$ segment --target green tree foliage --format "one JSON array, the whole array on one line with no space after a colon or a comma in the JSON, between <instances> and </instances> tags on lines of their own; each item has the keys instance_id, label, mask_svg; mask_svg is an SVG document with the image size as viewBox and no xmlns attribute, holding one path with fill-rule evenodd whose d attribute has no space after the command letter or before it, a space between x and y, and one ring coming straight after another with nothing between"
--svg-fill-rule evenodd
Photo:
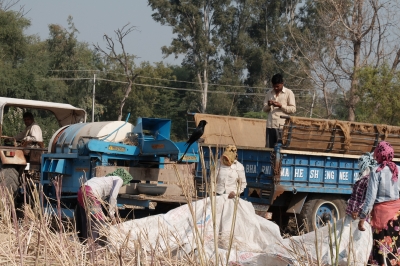
<instances>
[{"instance_id":1,"label":"green tree foliage","mask_svg":"<svg viewBox=\"0 0 400 266\"><path fill-rule=\"evenodd\" d=\"M95 121L125 119L130 112L130 122L135 123L137 117L155 117L172 119L172 139L183 140L187 138L187 112L206 112L214 114L251 117L265 119L267 114L261 112L266 91L271 88L270 79L275 73L283 73L286 86L295 92L297 107L296 116L344 119L349 118L349 106L354 105L356 120L365 122L398 124L396 100L388 101L387 95L378 93L390 91L391 99L397 99L398 77L396 70L399 60L395 50L375 46L364 60L355 67L352 57L360 39L353 33L365 31L364 41L370 38L371 42L362 42L363 47L378 45L380 40L385 40L384 28L368 28L374 16L383 14L374 11L371 5L379 0L369 1L364 10L371 11L371 17L362 17L362 12L355 15L360 21L350 21L350 12L368 1L364 0L290 1L256 0L148 0L155 21L170 26L175 36L170 45L161 49L165 55L184 55L183 65L175 66L145 62L139 63L134 55L126 53L114 53L114 61L108 54L77 40L78 30L69 16L67 29L49 22L49 37L42 41L36 36L28 36L24 32L31 23L17 12L0 10L0 95L10 97L68 103L86 109L91 122L93 81L96 74L96 90ZM5 121L11 128L10 134L23 129L22 114L25 110L13 110L6 115ZM50 136L58 126L53 126L47 115L33 110L38 123L46 128L46 136ZM134 27L116 31L119 43ZM379 66L391 55L393 61L392 68ZM128 74L131 79L131 92L127 90ZM389 20L381 20L382 25L389 27ZM372 61L378 68L365 67ZM379 5L379 11L388 10ZM122 65L117 59L126 59Z\"/></svg>"},{"instance_id":2,"label":"green tree foliage","mask_svg":"<svg viewBox=\"0 0 400 266\"><path fill-rule=\"evenodd\" d=\"M23 31L30 25L30 21L24 18L17 12L0 10L0 41L1 57L2 61L11 64L11 66L16 67L19 62L25 57L26 51L26 47L28 44L28 40Z\"/></svg>"},{"instance_id":3,"label":"green tree foliage","mask_svg":"<svg viewBox=\"0 0 400 266\"><path fill-rule=\"evenodd\" d=\"M248 112L246 113L245 113L243 117L250 118L262 119L266 119L268 118L268 114L264 112Z\"/></svg>"},{"instance_id":4,"label":"green tree foliage","mask_svg":"<svg viewBox=\"0 0 400 266\"><path fill-rule=\"evenodd\" d=\"M148 62L142 62L139 66L135 67L135 72L138 76L136 77L130 94L126 101L124 109L124 119L130 113L130 122L135 124L137 117L147 117L168 118L173 120L173 134L174 138L185 135L181 127L185 117L186 110L185 95L184 91L174 90L183 84L178 85L173 81L177 80L176 74L183 78L187 73L181 68L167 66L160 62L152 65ZM107 69L105 77L103 73L99 74L99 83L96 95L97 100L106 106L106 109L100 120L116 120L118 115L118 108L113 107L118 105L124 93L126 81L121 71L121 66L115 63L111 69ZM121 82L114 82L119 80Z\"/></svg>"},{"instance_id":5,"label":"green tree foliage","mask_svg":"<svg viewBox=\"0 0 400 266\"><path fill-rule=\"evenodd\" d=\"M89 44L82 42L78 42L76 35L79 31L75 27L72 17L68 17L69 28L67 29L55 24L49 24L49 38L46 40L47 50L49 54L49 61L48 72L46 76L51 82L49 89L57 92L58 102L67 102L85 109L88 111L91 109L91 94L93 87L94 70L98 69L102 67L101 61L99 59L99 55L89 48Z\"/></svg>"},{"instance_id":6,"label":"green tree foliage","mask_svg":"<svg viewBox=\"0 0 400 266\"><path fill-rule=\"evenodd\" d=\"M24 34L24 30L30 25L30 21L24 18L17 12L0 10L0 94L4 96L13 96L20 93L19 89L16 87L17 81L20 77L18 68L23 64L26 55L28 51L29 37Z\"/></svg>"},{"instance_id":7,"label":"green tree foliage","mask_svg":"<svg viewBox=\"0 0 400 266\"><path fill-rule=\"evenodd\" d=\"M171 26L176 36L172 41L171 46L162 48L163 53L167 55L176 54L174 55L185 54L184 66L192 70L197 82L197 86L201 91L201 96L199 103L199 108L202 112L206 112L207 107L208 87L211 72L215 71L218 59L218 52L220 48L220 39L218 36L218 30L221 25L216 22L221 13L226 11L227 5L231 2L228 0L215 0L211 1L207 0L193 1L165 0L148 0L149 4L155 13L152 15L154 20L164 25Z\"/></svg>"},{"instance_id":8,"label":"green tree foliage","mask_svg":"<svg viewBox=\"0 0 400 266\"><path fill-rule=\"evenodd\" d=\"M400 73L394 73L389 66L385 64L377 68L370 66L362 68L358 73L360 80L359 88L357 89L360 100L356 107L357 108L356 117L357 121L378 124L386 124L400 126L400 114L398 111L400 108Z\"/></svg>"}]
</instances>

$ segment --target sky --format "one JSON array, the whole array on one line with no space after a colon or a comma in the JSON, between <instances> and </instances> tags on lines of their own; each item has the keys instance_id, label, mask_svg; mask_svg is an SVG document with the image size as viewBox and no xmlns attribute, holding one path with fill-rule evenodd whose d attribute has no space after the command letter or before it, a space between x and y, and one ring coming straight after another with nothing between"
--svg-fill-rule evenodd
<instances>
[{"instance_id":1,"label":"sky","mask_svg":"<svg viewBox=\"0 0 400 266\"><path fill-rule=\"evenodd\" d=\"M152 19L151 15L153 12L145 0L38 0L21 0L11 9L19 10L22 5L24 7L25 17L31 20L31 25L26 32L28 35L37 34L43 40L49 37L48 24L58 24L68 29L67 19L70 14L73 18L73 21L79 32L77 36L78 40L86 42L90 44L99 44L102 48L106 48L106 43L103 39L103 35L106 34L111 37L115 37L114 31L129 23L129 26L135 26L137 29L124 38L124 44L127 52L138 57L137 62L148 61L151 63L163 61L165 63L176 65L180 65L183 57L176 58L172 55L164 59L160 48L165 45L170 45L173 37L172 28L168 26L163 26Z\"/></svg>"}]
</instances>

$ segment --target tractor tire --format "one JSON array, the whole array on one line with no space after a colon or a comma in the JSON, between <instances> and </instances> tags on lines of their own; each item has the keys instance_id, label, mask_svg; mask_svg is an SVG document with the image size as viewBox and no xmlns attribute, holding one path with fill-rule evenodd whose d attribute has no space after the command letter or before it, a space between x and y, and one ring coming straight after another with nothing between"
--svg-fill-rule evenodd
<instances>
[{"instance_id":1,"label":"tractor tire","mask_svg":"<svg viewBox=\"0 0 400 266\"><path fill-rule=\"evenodd\" d=\"M0 171L0 183L10 190L10 192L14 194L15 195L19 187L20 183L19 175L18 171L15 168L9 167L5 168L2 168Z\"/></svg>"},{"instance_id":2,"label":"tractor tire","mask_svg":"<svg viewBox=\"0 0 400 266\"><path fill-rule=\"evenodd\" d=\"M307 232L314 231L314 228L319 228L325 226L329 221L332 225L333 222L345 217L346 206L346 201L342 198L337 196L331 195L316 195L306 201L300 213L298 222L300 227L300 225L304 225L304 231Z\"/></svg>"}]
</instances>

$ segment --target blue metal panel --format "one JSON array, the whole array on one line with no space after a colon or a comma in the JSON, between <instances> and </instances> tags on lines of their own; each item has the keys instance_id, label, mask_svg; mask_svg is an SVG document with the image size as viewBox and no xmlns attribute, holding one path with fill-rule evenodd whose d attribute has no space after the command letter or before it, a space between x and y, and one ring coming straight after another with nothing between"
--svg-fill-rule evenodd
<instances>
[{"instance_id":1,"label":"blue metal panel","mask_svg":"<svg viewBox=\"0 0 400 266\"><path fill-rule=\"evenodd\" d=\"M145 141L142 147L141 154L144 155L160 155L173 154L178 155L179 153L179 149L171 140L165 139L163 140L157 140Z\"/></svg>"},{"instance_id":2,"label":"blue metal panel","mask_svg":"<svg viewBox=\"0 0 400 266\"><path fill-rule=\"evenodd\" d=\"M358 159L307 154L300 154L282 153L279 149L272 155L270 150L256 149L257 150L245 149L238 149L238 160L243 164L245 168L248 185L242 197L254 203L272 204L276 197L285 191L292 193L292 191L315 193L351 194L352 186L359 172L357 162ZM275 169L279 172L278 176L274 176L273 165L274 167L274 158L280 156L281 160L281 165L280 169ZM208 149L203 147L206 168L209 169L209 161L210 153ZM196 173L197 178L201 178L201 166L199 163ZM220 148L219 155L223 152ZM215 146L212 151L215 153Z\"/></svg>"},{"instance_id":3,"label":"blue metal panel","mask_svg":"<svg viewBox=\"0 0 400 266\"><path fill-rule=\"evenodd\" d=\"M42 169L42 172L45 173L64 174L70 174L72 170L71 167L70 163L68 163L68 161L64 159L49 159L51 160L47 160Z\"/></svg>"},{"instance_id":4,"label":"blue metal panel","mask_svg":"<svg viewBox=\"0 0 400 266\"><path fill-rule=\"evenodd\" d=\"M67 193L76 193L81 185L80 180L82 178L90 179L91 175L92 175L91 168L90 158L86 156L84 158L74 159L52 159L46 158L42 166L41 179L41 184L51 184L51 179L49 178L59 175L62 177L62 192Z\"/></svg>"},{"instance_id":5,"label":"blue metal panel","mask_svg":"<svg viewBox=\"0 0 400 266\"><path fill-rule=\"evenodd\" d=\"M179 150L175 143L170 140L171 120L169 119L147 118L142 118L138 117L136 125L134 129L133 128L133 133L138 135L138 139L140 151L140 155L179 155Z\"/></svg>"},{"instance_id":6,"label":"blue metal panel","mask_svg":"<svg viewBox=\"0 0 400 266\"><path fill-rule=\"evenodd\" d=\"M42 156L41 177L41 183L46 184L50 183L50 177L58 175L71 175L73 171L73 159L78 157L78 154L43 154ZM86 156L79 159L84 159L88 160L90 158Z\"/></svg>"},{"instance_id":7,"label":"blue metal panel","mask_svg":"<svg viewBox=\"0 0 400 266\"><path fill-rule=\"evenodd\" d=\"M185 156L182 160L184 162L199 162L200 160L199 154L198 151L198 145L194 144L192 145L191 145L187 152ZM186 142L175 142L175 145L178 147L179 151L178 158L180 158L182 157L185 150L186 150L186 145L185 147Z\"/></svg>"},{"instance_id":8,"label":"blue metal panel","mask_svg":"<svg viewBox=\"0 0 400 266\"><path fill-rule=\"evenodd\" d=\"M53 153L51 154L42 154L42 161L49 159L72 159L77 158L80 156L76 153L70 153L66 154L58 153Z\"/></svg>"},{"instance_id":9,"label":"blue metal panel","mask_svg":"<svg viewBox=\"0 0 400 266\"><path fill-rule=\"evenodd\" d=\"M68 193L77 193L78 190L81 184L80 181L82 178L82 182L85 182L85 179L90 179L92 175L92 171L90 161L89 159L73 159L70 163L72 167L71 168L71 174L67 175L63 175L62 180L62 191Z\"/></svg>"},{"instance_id":10,"label":"blue metal panel","mask_svg":"<svg viewBox=\"0 0 400 266\"><path fill-rule=\"evenodd\" d=\"M346 194L348 195L352 193L352 189L350 186L346 188L339 188L333 189L329 187L320 187L302 186L298 186L297 188L296 186L297 192L322 193L333 194L347 195Z\"/></svg>"},{"instance_id":11,"label":"blue metal panel","mask_svg":"<svg viewBox=\"0 0 400 266\"><path fill-rule=\"evenodd\" d=\"M357 159L307 155L284 154L282 162L281 181L280 185L287 186L297 187L297 186L332 188L332 191L322 190L328 193L336 193L336 188L345 188L346 192L349 188L351 194L351 186L354 182L354 176L358 176L358 166L353 162ZM286 158L290 158L291 156L295 161L294 165L289 164Z\"/></svg>"},{"instance_id":12,"label":"blue metal panel","mask_svg":"<svg viewBox=\"0 0 400 266\"><path fill-rule=\"evenodd\" d=\"M71 169L68 167L67 166L67 161L64 159L61 159L57 160L52 160L53 163L56 163L56 167L55 168L52 172L62 174L69 174Z\"/></svg>"},{"instance_id":13,"label":"blue metal panel","mask_svg":"<svg viewBox=\"0 0 400 266\"><path fill-rule=\"evenodd\" d=\"M135 146L129 145L125 145L120 143L108 142L95 139L92 139L88 141L87 146L90 151L111 154L119 154L131 156L134 155L139 155L139 148Z\"/></svg>"},{"instance_id":14,"label":"blue metal panel","mask_svg":"<svg viewBox=\"0 0 400 266\"><path fill-rule=\"evenodd\" d=\"M153 138L153 139L157 140L168 139L170 138L171 124L171 120L169 119L151 118L138 118L137 121L136 126L133 131L135 133L139 133L143 135L143 136L146 135L146 132L149 132Z\"/></svg>"}]
</instances>

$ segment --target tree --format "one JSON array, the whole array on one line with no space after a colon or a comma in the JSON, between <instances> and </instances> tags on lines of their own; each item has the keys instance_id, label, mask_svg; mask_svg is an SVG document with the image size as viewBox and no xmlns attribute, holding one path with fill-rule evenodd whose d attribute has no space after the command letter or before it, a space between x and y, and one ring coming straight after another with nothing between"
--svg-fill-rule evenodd
<instances>
[{"instance_id":1,"label":"tree","mask_svg":"<svg viewBox=\"0 0 400 266\"><path fill-rule=\"evenodd\" d=\"M91 100L92 102L93 72L96 73L102 66L99 59L99 55L89 48L88 43L77 41L77 34L80 32L76 28L73 22L73 18L69 15L68 20L68 28L66 29L59 25L53 24L49 24L49 36L45 41L47 49L47 55L48 65L45 74L46 80L41 81L42 90L49 97L55 97L51 100L58 102L67 102L85 109L88 113L92 108ZM57 92L57 94L52 94L48 92Z\"/></svg>"},{"instance_id":2,"label":"tree","mask_svg":"<svg viewBox=\"0 0 400 266\"><path fill-rule=\"evenodd\" d=\"M131 88L131 92L125 101L124 113L130 113L131 121L135 121L137 117L149 117L170 118L175 121L182 109L187 110L185 109L186 104L181 104L182 99L179 91L174 90L176 77L174 74L174 68L170 66L166 66L161 62L152 65L148 62L142 62L139 66L135 67L135 72L137 76ZM114 120L119 114L119 110L113 107L118 105L125 92L127 82L121 65L118 63L112 64L111 62L105 65L106 69L105 76L101 73L98 78L99 82L96 91L97 98L99 102L107 106L107 110L101 118L104 120ZM173 135L183 135L179 131L180 128L175 126L175 122L173 124Z\"/></svg>"},{"instance_id":3,"label":"tree","mask_svg":"<svg viewBox=\"0 0 400 266\"><path fill-rule=\"evenodd\" d=\"M291 15L290 11L294 8L290 1L234 0L230 5L217 21L220 26L218 35L221 41L224 52L221 56L220 74L218 83L233 85L236 91L244 92L247 94L238 95L235 100L237 107L237 115L242 115L253 112L261 112L266 88L270 88L270 78L277 73L284 74L286 86L294 90L298 103L297 114L302 115L309 113L312 102L312 96L309 92L311 85L297 62L293 61L291 56L283 42L288 40Z\"/></svg>"},{"instance_id":4,"label":"tree","mask_svg":"<svg viewBox=\"0 0 400 266\"><path fill-rule=\"evenodd\" d=\"M115 32L119 44L122 51L119 55L116 50L115 44L112 38L105 34L104 37L107 43L106 47L109 51L109 54L98 45L94 45L95 49L104 55L109 60L119 63L123 68L124 73L128 84L127 85L123 96L120 102L119 108L119 112L117 120L120 121L122 118L123 109L126 101L129 95L132 90L132 85L134 81L137 76L134 72L134 60L135 56L130 54L125 51L125 47L123 41L124 38L136 28L134 26L128 27L129 24L127 24L121 28L123 29L117 29Z\"/></svg>"},{"instance_id":5,"label":"tree","mask_svg":"<svg viewBox=\"0 0 400 266\"><path fill-rule=\"evenodd\" d=\"M392 67L388 64L384 64L376 68L371 66L365 67L359 70L357 74L360 80L358 89L357 90L357 95L360 100L357 105L356 120L361 121L366 121L370 123L379 124L400 125L400 115L398 111L400 107L400 75L399 71L393 72Z\"/></svg>"},{"instance_id":6,"label":"tree","mask_svg":"<svg viewBox=\"0 0 400 266\"><path fill-rule=\"evenodd\" d=\"M293 10L293 22L290 31L290 41L286 42L288 50L296 61L307 70L307 66L311 71L305 73L321 91L325 101L327 117L333 115L332 103L334 104L333 92L338 89L342 92L342 96L347 109L347 119L354 122L356 118L356 107L360 99L358 95L359 81L358 71L368 65L377 66L388 60L393 60L393 68L397 68L398 60L394 59L395 54L400 55L393 32L397 30L398 21L394 19L394 11L399 9L393 3L379 0L321 0L313 1L309 0L297 13Z\"/></svg>"},{"instance_id":7,"label":"tree","mask_svg":"<svg viewBox=\"0 0 400 266\"><path fill-rule=\"evenodd\" d=\"M0 0L0 10L7 11L9 11L17 5L20 1L21 0ZM20 6L18 13L22 16L24 16L24 6Z\"/></svg>"},{"instance_id":8,"label":"tree","mask_svg":"<svg viewBox=\"0 0 400 266\"><path fill-rule=\"evenodd\" d=\"M5 11L4 9L0 9L0 81L0 91L1 95L11 97L16 93L20 93L15 86L18 80L17 76L18 74L18 69L21 65L27 54L29 45L29 38L24 34L24 30L30 25L30 21L22 17L20 13L13 11Z\"/></svg>"},{"instance_id":9,"label":"tree","mask_svg":"<svg viewBox=\"0 0 400 266\"><path fill-rule=\"evenodd\" d=\"M215 70L218 51L221 47L218 35L218 28L220 25L216 23L216 19L220 14L224 12L227 6L232 1L226 0L215 0L211 1L207 0L193 1L165 0L148 0L149 4L153 11L156 10L152 15L153 19L163 25L171 26L176 36L169 47L162 47L163 53L167 56L173 54L177 55L181 54L185 54L184 65L193 71L197 81L197 85L201 91L201 101L200 112L206 112L207 108L207 100L210 71Z\"/></svg>"}]
</instances>

